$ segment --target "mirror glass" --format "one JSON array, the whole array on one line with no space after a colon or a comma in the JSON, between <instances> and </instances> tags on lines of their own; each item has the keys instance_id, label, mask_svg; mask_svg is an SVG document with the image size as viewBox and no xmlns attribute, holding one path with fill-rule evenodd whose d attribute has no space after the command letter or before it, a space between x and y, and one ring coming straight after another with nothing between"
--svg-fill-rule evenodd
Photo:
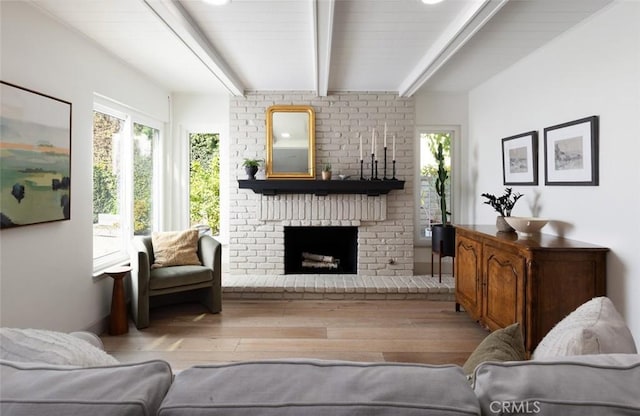
<instances>
[{"instance_id":1,"label":"mirror glass","mask_svg":"<svg viewBox=\"0 0 640 416\"><path fill-rule=\"evenodd\" d=\"M267 159L266 174L267 178L288 178L315 179L314 151L315 147L315 119L313 107L307 106L283 106L279 105L267 108Z\"/></svg>"}]
</instances>

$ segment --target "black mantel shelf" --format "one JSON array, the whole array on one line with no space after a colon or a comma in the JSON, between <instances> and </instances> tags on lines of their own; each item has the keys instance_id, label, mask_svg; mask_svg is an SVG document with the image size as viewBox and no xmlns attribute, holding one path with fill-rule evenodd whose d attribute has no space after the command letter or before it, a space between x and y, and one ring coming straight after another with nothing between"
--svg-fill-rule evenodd
<instances>
[{"instance_id":1,"label":"black mantel shelf","mask_svg":"<svg viewBox=\"0 0 640 416\"><path fill-rule=\"evenodd\" d=\"M320 196L324 196L330 194L365 194L369 196L377 196L388 193L392 190L397 190L404 189L405 181L401 180L302 180L275 179L271 180L238 180L240 189L251 189L256 193L260 193L264 195L291 194L314 194Z\"/></svg>"}]
</instances>

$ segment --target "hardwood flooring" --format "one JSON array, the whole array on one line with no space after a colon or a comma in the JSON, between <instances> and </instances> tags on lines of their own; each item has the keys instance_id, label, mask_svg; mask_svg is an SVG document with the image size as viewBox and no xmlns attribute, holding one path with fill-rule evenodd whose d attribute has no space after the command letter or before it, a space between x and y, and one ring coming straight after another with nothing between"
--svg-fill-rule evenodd
<instances>
[{"instance_id":1,"label":"hardwood flooring","mask_svg":"<svg viewBox=\"0 0 640 416\"><path fill-rule=\"evenodd\" d=\"M199 304L182 304L151 309L151 327L138 331L131 321L128 334L117 336L105 335L101 337L107 351L122 362L162 359L168 361L175 371L199 364L273 358L313 358L377 362L384 361L440 364L447 363L463 364L470 354L488 333L465 313L455 313L453 302L421 300L352 300L348 301L272 300L225 300L221 314L210 314Z\"/></svg>"}]
</instances>

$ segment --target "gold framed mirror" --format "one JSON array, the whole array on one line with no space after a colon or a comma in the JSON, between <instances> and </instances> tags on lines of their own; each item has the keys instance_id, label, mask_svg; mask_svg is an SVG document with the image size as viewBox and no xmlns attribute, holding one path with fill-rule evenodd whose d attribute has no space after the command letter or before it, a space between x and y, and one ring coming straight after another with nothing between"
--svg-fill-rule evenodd
<instances>
[{"instance_id":1,"label":"gold framed mirror","mask_svg":"<svg viewBox=\"0 0 640 416\"><path fill-rule=\"evenodd\" d=\"M313 107L298 105L275 105L268 108L266 114L267 146L266 169L266 178L315 179L315 113Z\"/></svg>"}]
</instances>

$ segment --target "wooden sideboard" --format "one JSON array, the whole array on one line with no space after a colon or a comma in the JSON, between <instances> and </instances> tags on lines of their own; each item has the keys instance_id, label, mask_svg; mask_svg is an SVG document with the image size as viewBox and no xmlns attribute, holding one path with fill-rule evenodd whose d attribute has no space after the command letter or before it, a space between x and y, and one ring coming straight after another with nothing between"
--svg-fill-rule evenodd
<instances>
[{"instance_id":1,"label":"wooden sideboard","mask_svg":"<svg viewBox=\"0 0 640 416\"><path fill-rule=\"evenodd\" d=\"M455 294L457 312L461 305L469 315L491 330L502 328L518 321L522 326L526 350L530 355L540 341L554 325L579 306L592 298L606 295L606 258L607 248L545 234L538 234L520 239L516 233L500 233L494 226L476 225L456 225L456 283Z\"/></svg>"}]
</instances>

